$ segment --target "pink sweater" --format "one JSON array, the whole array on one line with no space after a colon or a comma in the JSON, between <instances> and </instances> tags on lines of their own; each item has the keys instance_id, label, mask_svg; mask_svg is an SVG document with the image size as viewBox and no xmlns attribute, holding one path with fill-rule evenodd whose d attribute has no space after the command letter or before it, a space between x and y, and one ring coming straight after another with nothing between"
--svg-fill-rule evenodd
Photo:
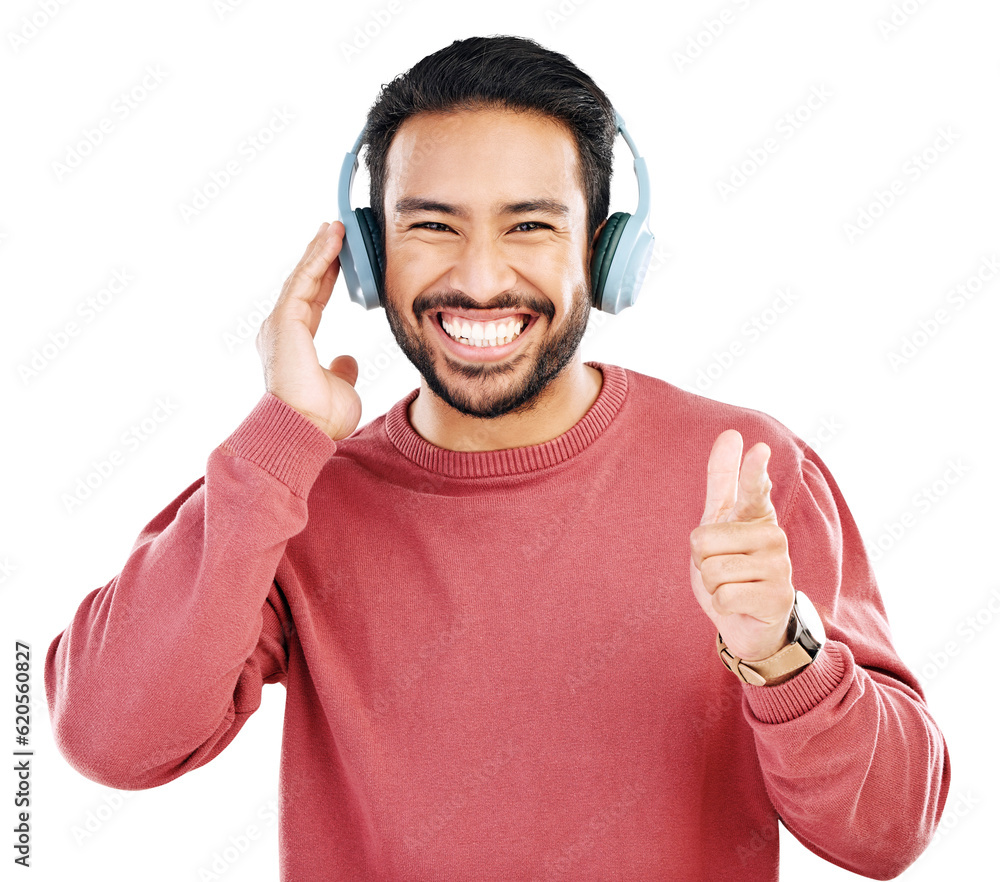
<instances>
[{"instance_id":1,"label":"pink sweater","mask_svg":"<svg viewBox=\"0 0 1000 882\"><path fill-rule=\"evenodd\" d=\"M856 526L827 468L803 442L765 414L710 401L635 372L596 363L605 377L600 397L581 421L558 439L533 447L477 453L446 451L424 442L406 422L407 399L337 445L281 401L267 394L234 433L209 456L205 478L194 483L146 527L119 576L84 599L71 624L49 647L45 676L57 744L82 774L114 788L134 789L160 786L218 756L258 706L263 683L285 683L287 696L280 778L282 880L740 880L777 880L779 819L812 851L857 873L886 880L902 872L925 848L943 809L949 778L948 753L917 683L892 647L885 612ZM772 499L789 540L795 586L807 593L825 619L829 642L806 672L778 687L742 686L715 655L715 630L692 596L689 575L689 533L702 516L707 456L718 433L732 427L771 446Z\"/></svg>"}]
</instances>

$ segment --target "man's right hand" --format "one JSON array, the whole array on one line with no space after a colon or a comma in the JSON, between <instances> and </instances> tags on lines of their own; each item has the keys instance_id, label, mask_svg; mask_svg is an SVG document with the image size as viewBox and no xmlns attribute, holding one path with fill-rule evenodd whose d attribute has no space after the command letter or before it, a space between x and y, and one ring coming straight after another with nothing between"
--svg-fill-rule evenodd
<instances>
[{"instance_id":1,"label":"man's right hand","mask_svg":"<svg viewBox=\"0 0 1000 882\"><path fill-rule=\"evenodd\" d=\"M256 339L256 346L262 361L267 390L303 415L334 440L345 438L357 428L361 415L361 400L354 388L358 375L357 361L349 355L337 356L326 369L319 362L314 342L323 309L329 300L340 266L338 258L345 233L343 224L339 221L332 224L324 223L285 283L273 310L262 325Z\"/></svg>"}]
</instances>

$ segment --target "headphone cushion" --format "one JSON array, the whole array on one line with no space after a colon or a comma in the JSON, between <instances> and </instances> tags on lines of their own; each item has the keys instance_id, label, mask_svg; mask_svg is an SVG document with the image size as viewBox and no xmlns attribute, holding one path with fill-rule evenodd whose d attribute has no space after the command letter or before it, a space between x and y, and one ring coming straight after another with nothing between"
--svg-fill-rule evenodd
<instances>
[{"instance_id":1,"label":"headphone cushion","mask_svg":"<svg viewBox=\"0 0 1000 882\"><path fill-rule=\"evenodd\" d=\"M616 212L609 217L596 244L591 264L591 276L592 302L594 307L601 308L601 301L603 297L604 287L613 261L616 248L627 223L631 215L626 212Z\"/></svg>"},{"instance_id":2,"label":"headphone cushion","mask_svg":"<svg viewBox=\"0 0 1000 882\"><path fill-rule=\"evenodd\" d=\"M385 265L381 234L373 213L369 207L355 209L355 213L368 258L377 287L380 300L383 289L383 273Z\"/></svg>"}]
</instances>

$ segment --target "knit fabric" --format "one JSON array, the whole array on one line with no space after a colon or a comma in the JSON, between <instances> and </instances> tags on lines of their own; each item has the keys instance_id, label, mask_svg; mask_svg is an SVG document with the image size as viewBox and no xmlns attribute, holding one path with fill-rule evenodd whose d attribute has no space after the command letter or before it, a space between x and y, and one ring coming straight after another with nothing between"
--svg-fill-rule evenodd
<instances>
[{"instance_id":1,"label":"knit fabric","mask_svg":"<svg viewBox=\"0 0 1000 882\"><path fill-rule=\"evenodd\" d=\"M49 647L44 675L58 748L79 772L112 788L135 789L161 785L217 757L259 705L263 684L281 682L287 691L280 778L280 854L283 880L634 880L778 879L778 818L811 850L840 866L877 879L896 876L926 848L943 808L950 775L946 747L918 684L892 647L885 611L858 530L832 477L815 452L778 422L759 412L712 401L618 366L594 363L604 376L600 396L582 419L559 438L531 447L483 452L453 452L430 445L410 427L406 409L417 393L337 444L269 393L209 459L204 475L145 527L119 576L84 599L70 625ZM690 590L690 535L704 507L707 458L717 435L730 427L771 447L772 501L788 540L795 587L809 595L825 622L828 641L816 660L794 679L773 688L742 685L716 657L714 629Z\"/></svg>"}]
</instances>

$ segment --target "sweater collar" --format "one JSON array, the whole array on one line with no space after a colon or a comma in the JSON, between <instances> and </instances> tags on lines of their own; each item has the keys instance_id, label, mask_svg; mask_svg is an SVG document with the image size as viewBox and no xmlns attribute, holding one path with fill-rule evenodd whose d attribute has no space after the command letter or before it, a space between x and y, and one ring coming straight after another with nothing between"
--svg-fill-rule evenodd
<instances>
[{"instance_id":1,"label":"sweater collar","mask_svg":"<svg viewBox=\"0 0 1000 882\"><path fill-rule=\"evenodd\" d=\"M408 421L408 407L420 391L416 388L386 413L385 426L389 439L404 457L426 469L446 476L475 478L522 474L557 465L584 450L607 428L623 404L627 391L627 375L623 368L598 362L586 362L602 372L603 379L601 391L591 407L579 421L563 434L540 445L478 452L448 450L433 445L417 434Z\"/></svg>"}]
</instances>

